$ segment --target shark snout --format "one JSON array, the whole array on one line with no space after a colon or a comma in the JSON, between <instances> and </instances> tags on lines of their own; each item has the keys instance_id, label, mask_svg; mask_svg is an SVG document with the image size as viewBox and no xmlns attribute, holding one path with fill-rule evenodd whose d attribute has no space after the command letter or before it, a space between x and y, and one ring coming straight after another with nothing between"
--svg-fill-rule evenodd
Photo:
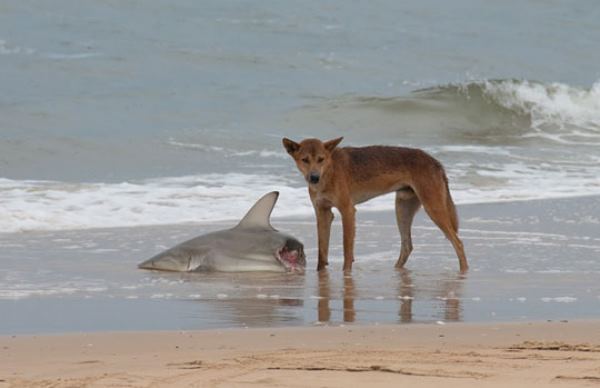
<instances>
[{"instance_id":1,"label":"shark snout","mask_svg":"<svg viewBox=\"0 0 600 388\"><path fill-rule=\"evenodd\" d=\"M158 255L138 265L138 268L143 269L157 270L170 271L190 271L191 257L182 257L167 255Z\"/></svg>"}]
</instances>

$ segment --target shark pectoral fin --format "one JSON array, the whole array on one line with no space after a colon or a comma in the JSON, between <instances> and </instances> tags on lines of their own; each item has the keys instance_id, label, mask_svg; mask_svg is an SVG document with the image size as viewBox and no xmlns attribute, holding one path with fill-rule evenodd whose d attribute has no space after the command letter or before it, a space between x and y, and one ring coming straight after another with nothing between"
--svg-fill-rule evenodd
<instances>
[{"instance_id":1,"label":"shark pectoral fin","mask_svg":"<svg viewBox=\"0 0 600 388\"><path fill-rule=\"evenodd\" d=\"M279 192L273 191L260 198L246 214L235 228L261 228L275 230L270 223L270 216L279 196Z\"/></svg>"}]
</instances>

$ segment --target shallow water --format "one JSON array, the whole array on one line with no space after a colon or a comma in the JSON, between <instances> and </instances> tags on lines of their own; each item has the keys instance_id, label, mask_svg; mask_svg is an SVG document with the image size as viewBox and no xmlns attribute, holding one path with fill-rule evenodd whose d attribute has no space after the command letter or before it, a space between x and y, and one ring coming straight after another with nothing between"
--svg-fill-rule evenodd
<instances>
[{"instance_id":1,"label":"shallow water","mask_svg":"<svg viewBox=\"0 0 600 388\"><path fill-rule=\"evenodd\" d=\"M208 230L220 229L226 224L30 233L26 239L23 234L2 234L0 260L5 264L0 272L0 334L79 331L197 329L224 327L253 327L360 323L365 324L423 322L433 323L598 318L600 313L600 219L593 212L600 204L599 197L584 197L576 199L464 206L459 209L462 217L462 236L472 268L465 276L457 272L458 264L450 245L435 226L422 215L418 216L413 235L415 248L405 271L394 270L393 265L399 250L398 235L392 212L359 212L356 261L352 275L342 274L340 224L333 225L331 266L326 273L314 271L316 251L313 220L274 220L275 227L304 239L309 265L306 274L244 273L166 273L138 270L136 264L167 247Z\"/></svg>"}]
</instances>

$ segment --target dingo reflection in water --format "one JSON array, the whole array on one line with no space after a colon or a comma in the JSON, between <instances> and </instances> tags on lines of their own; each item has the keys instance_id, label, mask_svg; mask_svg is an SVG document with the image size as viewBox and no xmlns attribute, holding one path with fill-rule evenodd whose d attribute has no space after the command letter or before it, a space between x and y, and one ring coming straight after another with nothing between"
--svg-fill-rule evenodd
<instances>
[{"instance_id":1,"label":"dingo reflection in water","mask_svg":"<svg viewBox=\"0 0 600 388\"><path fill-rule=\"evenodd\" d=\"M327 271L318 272L318 286L317 321L324 323L336 321L338 317L332 317L332 310L336 312L336 307L330 307L341 301L341 317L344 323L378 321L372 315L381 314L388 311L390 299L396 304L400 323L414 322L413 315L422 316L429 316L430 319L454 322L462 321L462 307L460 301L464 276L460 275L436 281L435 286L421 285L414 281L410 271L402 269L396 271L397 289L397 295L396 299L368 296L373 293L366 284L364 288L358 287L352 274L346 273L341 280L341 296L337 291L340 279L336 278L332 279ZM386 303L386 307L378 308L377 302ZM429 313L417 310L421 308L426 309L432 309ZM434 303L433 310L431 304L432 299L440 303Z\"/></svg>"}]
</instances>

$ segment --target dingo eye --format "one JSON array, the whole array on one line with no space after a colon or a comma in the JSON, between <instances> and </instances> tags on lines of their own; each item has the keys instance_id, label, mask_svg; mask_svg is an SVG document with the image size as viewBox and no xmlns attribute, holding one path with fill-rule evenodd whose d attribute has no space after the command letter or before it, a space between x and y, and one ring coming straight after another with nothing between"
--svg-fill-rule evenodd
<instances>
[{"instance_id":1,"label":"dingo eye","mask_svg":"<svg viewBox=\"0 0 600 388\"><path fill-rule=\"evenodd\" d=\"M317 161L318 163L322 163L324 161L324 157L318 157Z\"/></svg>"},{"instance_id":2,"label":"dingo eye","mask_svg":"<svg viewBox=\"0 0 600 388\"><path fill-rule=\"evenodd\" d=\"M309 163L309 159L310 158L306 157L302 159L302 163L303 162L307 164Z\"/></svg>"}]
</instances>

